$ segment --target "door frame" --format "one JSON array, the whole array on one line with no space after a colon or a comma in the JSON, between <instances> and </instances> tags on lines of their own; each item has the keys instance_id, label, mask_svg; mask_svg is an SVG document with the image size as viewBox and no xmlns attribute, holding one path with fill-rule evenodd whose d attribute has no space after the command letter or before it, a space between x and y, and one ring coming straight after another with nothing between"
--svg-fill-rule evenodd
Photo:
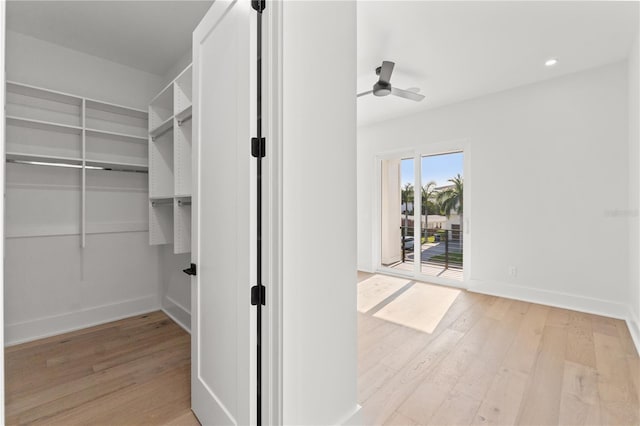
<instances>
[{"instance_id":1,"label":"door frame","mask_svg":"<svg viewBox=\"0 0 640 426\"><path fill-rule=\"evenodd\" d=\"M282 160L282 124L283 116L282 91L283 6L281 0L268 1L263 14L263 59L263 95L263 133L266 137L266 156L263 162L263 252L263 281L266 287L266 305L262 308L266 319L263 323L262 337L263 341L263 418L265 424L283 424L283 391L282 387L283 371L283 331L282 262L282 231L283 227L282 198L283 179Z\"/></svg>"},{"instance_id":2,"label":"door frame","mask_svg":"<svg viewBox=\"0 0 640 426\"><path fill-rule=\"evenodd\" d=\"M442 141L422 144L414 148L393 150L378 153L374 158L375 164L375 187L374 201L373 242L374 263L376 271L383 274L418 280L453 287L466 289L470 287L472 266L471 251L471 196L471 145L469 139L454 139L456 140ZM422 273L420 262L414 261L413 270L404 270L383 266L381 262L381 242L382 194L382 161L390 159L403 159L414 158L414 205L421 205L421 191L417 190L422 186L421 167L422 157L440 155L455 152L463 152L463 160L464 191L463 195L464 211L463 235L464 233L463 248L464 257L463 266L463 281L459 281L451 279L433 276ZM414 235L420 235L420 210L414 208ZM421 244L414 244L414 259L420 259Z\"/></svg>"},{"instance_id":3,"label":"door frame","mask_svg":"<svg viewBox=\"0 0 640 426\"><path fill-rule=\"evenodd\" d=\"M264 107L262 114L263 134L266 138L266 155L262 163L263 170L262 181L263 198L262 211L263 282L266 288L267 303L262 308L262 415L264 424L282 424L282 291L282 145L282 4L279 0L268 3L263 13L262 103ZM248 306L251 312L249 323L250 340L249 351L250 387L249 420L251 424L255 424L256 418L255 388L256 384L255 353L256 338L255 323L256 313L252 306ZM249 37L251 53L250 67L255 69L255 51L256 29L253 23L256 18L256 11L249 7L249 18L252 24ZM255 178L249 180L250 190L250 209L255 209ZM254 80L255 74L251 71L250 98L254 98L257 87ZM255 227L253 219L250 225L251 242L255 241ZM248 252L252 257L256 255L257 246L252 242ZM251 281L247 285L255 284L255 270L251 269ZM192 277L192 298L196 298L195 281ZM250 173L255 174L255 165L252 160L249 167ZM256 129L252 119L250 133L254 136ZM252 112L255 107L254 102L251 106ZM196 235L191 242L197 241ZM197 186L198 179L193 179Z\"/></svg>"},{"instance_id":4,"label":"door frame","mask_svg":"<svg viewBox=\"0 0 640 426\"><path fill-rule=\"evenodd\" d=\"M1 140L0 147L0 184L3 196L0 199L0 261L0 302L0 340L2 343L2 349L0 352L0 400L3 402L0 405L0 419L4 424L5 414L5 386L4 349L5 345L4 336L4 251L5 236L4 234L5 212L5 199L4 195L5 191L5 149L6 145L5 130L5 100L6 86L5 67L6 23L6 1L0 1L0 80L2 83L2 90L0 90L0 103L3 107L0 113L0 136Z\"/></svg>"}]
</instances>

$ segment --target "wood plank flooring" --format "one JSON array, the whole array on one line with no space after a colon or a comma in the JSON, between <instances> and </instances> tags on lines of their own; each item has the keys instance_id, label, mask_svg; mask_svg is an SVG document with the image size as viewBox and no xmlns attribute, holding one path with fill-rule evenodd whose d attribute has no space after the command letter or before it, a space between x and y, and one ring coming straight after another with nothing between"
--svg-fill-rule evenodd
<instances>
[{"instance_id":1,"label":"wood plank flooring","mask_svg":"<svg viewBox=\"0 0 640 426\"><path fill-rule=\"evenodd\" d=\"M640 362L626 325L623 321L577 312L453 289L432 291L429 284L378 275L359 273L358 293L359 399L367 425L640 425ZM425 314L425 300L429 303L429 312L446 312L434 318ZM428 294L434 300L420 298L420 294Z\"/></svg>"},{"instance_id":2,"label":"wood plank flooring","mask_svg":"<svg viewBox=\"0 0 640 426\"><path fill-rule=\"evenodd\" d=\"M359 397L366 425L514 425L640 425L640 362L624 322L608 318L377 275L359 274L358 293ZM97 425L160 425L189 426L199 424L190 410L190 336L160 311L70 333L6 348L6 424Z\"/></svg>"},{"instance_id":3,"label":"wood plank flooring","mask_svg":"<svg viewBox=\"0 0 640 426\"><path fill-rule=\"evenodd\" d=\"M161 425L190 426L199 424L190 410L190 335L159 311L11 347L5 348L6 400L6 424L91 425Z\"/></svg>"}]
</instances>

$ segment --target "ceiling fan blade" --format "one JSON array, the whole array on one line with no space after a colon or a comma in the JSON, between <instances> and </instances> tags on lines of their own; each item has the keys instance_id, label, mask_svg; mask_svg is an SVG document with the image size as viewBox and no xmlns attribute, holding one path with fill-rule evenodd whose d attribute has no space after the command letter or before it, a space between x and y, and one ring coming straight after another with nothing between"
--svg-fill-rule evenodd
<instances>
[{"instance_id":1,"label":"ceiling fan blade","mask_svg":"<svg viewBox=\"0 0 640 426\"><path fill-rule=\"evenodd\" d=\"M359 97L367 95L373 93L373 90L371 90L357 94L357 97Z\"/></svg>"},{"instance_id":2,"label":"ceiling fan blade","mask_svg":"<svg viewBox=\"0 0 640 426\"><path fill-rule=\"evenodd\" d=\"M408 99L415 101L419 101L423 100L426 96L411 91L394 88L392 88L391 93L393 95Z\"/></svg>"},{"instance_id":3,"label":"ceiling fan blade","mask_svg":"<svg viewBox=\"0 0 640 426\"><path fill-rule=\"evenodd\" d=\"M394 62L387 61L383 61L380 72L379 77L379 81L381 81L389 83L390 81L391 75L394 68Z\"/></svg>"},{"instance_id":4,"label":"ceiling fan blade","mask_svg":"<svg viewBox=\"0 0 640 426\"><path fill-rule=\"evenodd\" d=\"M407 91L417 93L419 93L421 89L417 87L412 87L405 90Z\"/></svg>"}]
</instances>

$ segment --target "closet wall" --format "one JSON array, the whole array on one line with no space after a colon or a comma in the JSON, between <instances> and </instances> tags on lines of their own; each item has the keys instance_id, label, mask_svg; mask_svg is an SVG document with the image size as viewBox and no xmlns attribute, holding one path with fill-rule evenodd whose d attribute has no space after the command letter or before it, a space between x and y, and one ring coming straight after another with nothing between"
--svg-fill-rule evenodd
<instances>
[{"instance_id":1,"label":"closet wall","mask_svg":"<svg viewBox=\"0 0 640 426\"><path fill-rule=\"evenodd\" d=\"M28 165L7 164L7 202L5 278L5 345L13 344L160 308L162 294L171 294L171 283L179 281L181 271L175 269L182 260L168 255L164 247L150 246L146 222L146 204L138 201L147 199L147 174L107 171L87 171L87 223L104 224L105 232L91 232L86 235L86 247L81 249L80 234L80 170ZM23 83L146 110L148 102L163 85L163 76L155 75L10 31L7 35L6 58L7 80ZM36 205L24 201L43 197L30 198L27 194L47 191L46 202ZM28 216L36 213L39 219L37 226L29 220L30 232L25 232L20 226ZM71 231L63 235L53 235L60 226L60 217Z\"/></svg>"},{"instance_id":2,"label":"closet wall","mask_svg":"<svg viewBox=\"0 0 640 426\"><path fill-rule=\"evenodd\" d=\"M78 95L146 110L150 99L163 87L164 77L135 69L95 56L90 55L12 31L7 31L6 62L8 80L14 80L36 86L49 88Z\"/></svg>"}]
</instances>

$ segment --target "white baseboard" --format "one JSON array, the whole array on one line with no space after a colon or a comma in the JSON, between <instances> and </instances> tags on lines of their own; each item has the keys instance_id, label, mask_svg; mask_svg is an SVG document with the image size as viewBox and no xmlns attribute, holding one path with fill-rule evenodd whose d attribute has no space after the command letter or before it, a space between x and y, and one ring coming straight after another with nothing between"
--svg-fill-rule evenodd
<instances>
[{"instance_id":1,"label":"white baseboard","mask_svg":"<svg viewBox=\"0 0 640 426\"><path fill-rule=\"evenodd\" d=\"M350 412L346 415L345 415L341 421L337 423L338 425L349 426L359 426L363 425L363 421L361 409L361 405L357 404L355 408Z\"/></svg>"},{"instance_id":2,"label":"white baseboard","mask_svg":"<svg viewBox=\"0 0 640 426\"><path fill-rule=\"evenodd\" d=\"M640 322L637 316L633 313L630 308L628 315L626 319L627 326L628 328L636 348L637 353L640 354Z\"/></svg>"},{"instance_id":3,"label":"white baseboard","mask_svg":"<svg viewBox=\"0 0 640 426\"><path fill-rule=\"evenodd\" d=\"M190 333L191 317L190 311L170 297L166 296L162 303L162 311L187 332Z\"/></svg>"},{"instance_id":4,"label":"white baseboard","mask_svg":"<svg viewBox=\"0 0 640 426\"><path fill-rule=\"evenodd\" d=\"M358 264L357 266L357 270L363 272L371 273L375 273L376 269L373 265L365 264Z\"/></svg>"},{"instance_id":5,"label":"white baseboard","mask_svg":"<svg viewBox=\"0 0 640 426\"><path fill-rule=\"evenodd\" d=\"M112 304L88 308L73 312L12 324L5 324L5 346L9 346L56 335L114 321L133 316L158 310L160 309L156 295L141 298L128 300Z\"/></svg>"},{"instance_id":6,"label":"white baseboard","mask_svg":"<svg viewBox=\"0 0 640 426\"><path fill-rule=\"evenodd\" d=\"M517 286L511 284L496 282L489 282L474 280L469 282L468 291L518 300L583 312L614 318L626 320L628 316L628 309L626 305L621 303L592 298L571 294L538 289L529 287Z\"/></svg>"}]
</instances>

